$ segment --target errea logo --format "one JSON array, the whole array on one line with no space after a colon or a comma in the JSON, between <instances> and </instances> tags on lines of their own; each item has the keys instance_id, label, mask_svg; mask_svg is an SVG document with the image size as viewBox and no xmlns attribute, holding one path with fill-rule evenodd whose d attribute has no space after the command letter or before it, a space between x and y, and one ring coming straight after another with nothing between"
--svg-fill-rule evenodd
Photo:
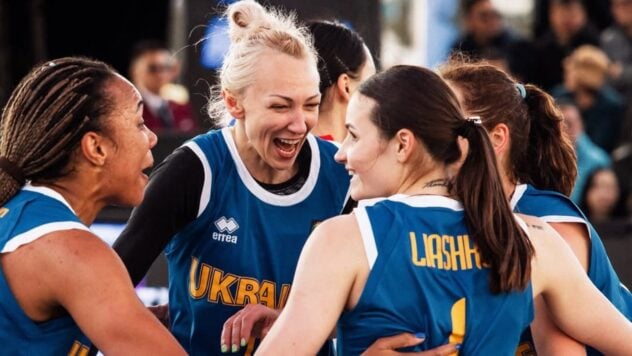
<instances>
[{"instance_id":1,"label":"errea logo","mask_svg":"<svg viewBox=\"0 0 632 356\"><path fill-rule=\"evenodd\" d=\"M225 242L229 243L236 244L238 238L236 235L232 235L235 231L239 229L239 225L232 217L228 219L224 216L223 216L214 222L215 227L217 228L219 232L212 232L212 239L219 242Z\"/></svg>"},{"instance_id":2,"label":"errea logo","mask_svg":"<svg viewBox=\"0 0 632 356\"><path fill-rule=\"evenodd\" d=\"M239 228L239 226L236 221L232 218L226 219L223 215L222 217L215 221L215 225L221 233L222 232L227 232L231 234Z\"/></svg>"}]
</instances>

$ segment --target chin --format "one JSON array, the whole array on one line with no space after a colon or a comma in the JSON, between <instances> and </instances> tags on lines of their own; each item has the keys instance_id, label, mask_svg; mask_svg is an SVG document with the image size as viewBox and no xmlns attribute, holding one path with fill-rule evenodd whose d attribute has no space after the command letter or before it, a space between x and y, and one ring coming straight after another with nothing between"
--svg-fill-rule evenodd
<instances>
[{"instance_id":1,"label":"chin","mask_svg":"<svg viewBox=\"0 0 632 356\"><path fill-rule=\"evenodd\" d=\"M279 171L283 171L291 169L297 164L297 160L295 156L294 158L285 160L276 160L269 165L274 169Z\"/></svg>"},{"instance_id":2,"label":"chin","mask_svg":"<svg viewBox=\"0 0 632 356\"><path fill-rule=\"evenodd\" d=\"M357 201L365 199L369 199L373 197L360 191L352 190L351 189L350 195L353 200Z\"/></svg>"},{"instance_id":3,"label":"chin","mask_svg":"<svg viewBox=\"0 0 632 356\"><path fill-rule=\"evenodd\" d=\"M350 190L350 194L351 198L357 201L362 200L370 199L387 197L391 195L383 191L381 192L375 190L373 191L367 191L365 188L364 190L357 188L353 188L353 186Z\"/></svg>"}]
</instances>

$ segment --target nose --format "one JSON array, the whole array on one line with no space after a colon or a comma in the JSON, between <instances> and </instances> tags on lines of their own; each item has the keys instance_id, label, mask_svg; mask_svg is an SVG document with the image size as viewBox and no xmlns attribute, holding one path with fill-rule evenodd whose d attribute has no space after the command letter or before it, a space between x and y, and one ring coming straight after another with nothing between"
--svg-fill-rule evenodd
<instances>
[{"instance_id":1,"label":"nose","mask_svg":"<svg viewBox=\"0 0 632 356\"><path fill-rule=\"evenodd\" d=\"M341 145L338 150L335 154L334 157L335 161L341 164L345 165L347 160L346 153L346 149L345 145L346 139Z\"/></svg>"},{"instance_id":2,"label":"nose","mask_svg":"<svg viewBox=\"0 0 632 356\"><path fill-rule=\"evenodd\" d=\"M149 142L150 148L151 150L157 144L158 140L157 136L153 131L148 128L147 129Z\"/></svg>"},{"instance_id":3,"label":"nose","mask_svg":"<svg viewBox=\"0 0 632 356\"><path fill-rule=\"evenodd\" d=\"M307 115L303 110L299 108L292 114L291 121L288 127L288 129L294 133L301 135L306 134L308 130L307 125Z\"/></svg>"}]
</instances>

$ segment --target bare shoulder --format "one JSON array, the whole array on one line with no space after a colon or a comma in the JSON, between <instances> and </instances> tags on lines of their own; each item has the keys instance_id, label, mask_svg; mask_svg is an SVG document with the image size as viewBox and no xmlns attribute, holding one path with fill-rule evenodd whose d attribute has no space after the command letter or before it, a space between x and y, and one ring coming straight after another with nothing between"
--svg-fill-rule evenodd
<instances>
[{"instance_id":1,"label":"bare shoulder","mask_svg":"<svg viewBox=\"0 0 632 356\"><path fill-rule=\"evenodd\" d=\"M310 236L304 250L317 251L333 258L339 254L342 258L349 259L353 256L363 252L362 243L360 236L360 231L355 216L351 214L334 217L324 221L317 226Z\"/></svg>"},{"instance_id":2,"label":"bare shoulder","mask_svg":"<svg viewBox=\"0 0 632 356\"><path fill-rule=\"evenodd\" d=\"M544 289L554 280L555 274L559 271L565 270L565 266L571 263L578 263L570 248L564 241L562 237L548 224L542 220L536 217L519 214L517 215L523 220L527 226L528 230L528 235L535 250L535 255L532 261L532 280L535 294L539 294Z\"/></svg>"},{"instance_id":3,"label":"bare shoulder","mask_svg":"<svg viewBox=\"0 0 632 356\"><path fill-rule=\"evenodd\" d=\"M540 231L545 230L548 226L546 222L539 218L534 216L522 214L515 214L520 218L526 223L529 230Z\"/></svg>"},{"instance_id":4,"label":"bare shoulder","mask_svg":"<svg viewBox=\"0 0 632 356\"><path fill-rule=\"evenodd\" d=\"M520 214L517 214L519 218L523 220L527 227L527 234L535 250L535 257L533 265L537 271L537 265L548 264L555 260L555 256L561 251L559 250L568 248L559 234L548 224L539 218L537 217Z\"/></svg>"},{"instance_id":5,"label":"bare shoulder","mask_svg":"<svg viewBox=\"0 0 632 356\"><path fill-rule=\"evenodd\" d=\"M110 280L122 275L126 275L124 267L117 255L105 242L89 231L75 229L51 232L9 254L6 262L19 267L21 273L32 274L32 279L41 277L43 285L48 285L51 290L57 290L60 283L69 286L77 283L96 282L104 278ZM24 264L20 261L30 261ZM43 275L41 271L47 271Z\"/></svg>"},{"instance_id":6,"label":"bare shoulder","mask_svg":"<svg viewBox=\"0 0 632 356\"><path fill-rule=\"evenodd\" d=\"M516 214L525 224L527 229L527 233L531 241L536 249L537 251L539 245L546 244L551 241L558 240L562 241L559 235L551 226L541 219L537 217L528 215L520 214Z\"/></svg>"},{"instance_id":7,"label":"bare shoulder","mask_svg":"<svg viewBox=\"0 0 632 356\"><path fill-rule=\"evenodd\" d=\"M310 240L317 239L324 243L331 244L337 246L342 247L359 240L358 238L354 238L354 236L360 236L359 228L354 214L347 214L334 217L326 220L318 225L312 233Z\"/></svg>"},{"instance_id":8,"label":"bare shoulder","mask_svg":"<svg viewBox=\"0 0 632 356\"><path fill-rule=\"evenodd\" d=\"M13 292L29 316L35 320L47 320L51 315L51 310L57 305L63 304L65 300L77 290L90 289L105 280L116 279L121 276L124 268L119 261L120 268L117 264L117 257L107 244L89 231L73 229L51 232L2 256L2 268Z\"/></svg>"},{"instance_id":9,"label":"bare shoulder","mask_svg":"<svg viewBox=\"0 0 632 356\"><path fill-rule=\"evenodd\" d=\"M351 214L341 215L330 218L324 221L318 225L314 231L314 233L324 233L329 235L333 232L342 233L350 233L355 232L359 233L357 222L355 216L352 212Z\"/></svg>"},{"instance_id":10,"label":"bare shoulder","mask_svg":"<svg viewBox=\"0 0 632 356\"><path fill-rule=\"evenodd\" d=\"M76 263L82 263L95 264L103 261L112 259L116 260L116 254L105 242L91 232L84 230L73 229L71 230L55 231L43 236L36 241L28 245L31 253L37 255L36 258L47 263L53 262L57 266L64 268Z\"/></svg>"}]
</instances>

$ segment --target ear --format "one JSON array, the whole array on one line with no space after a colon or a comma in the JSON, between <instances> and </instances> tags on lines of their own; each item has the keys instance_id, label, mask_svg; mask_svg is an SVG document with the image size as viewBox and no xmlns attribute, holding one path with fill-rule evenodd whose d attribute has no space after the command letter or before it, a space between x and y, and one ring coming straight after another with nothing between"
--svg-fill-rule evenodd
<instances>
[{"instance_id":1,"label":"ear","mask_svg":"<svg viewBox=\"0 0 632 356\"><path fill-rule=\"evenodd\" d=\"M417 142L415 135L410 130L406 129L400 129L395 135L394 139L397 161L401 163L408 161L414 152L416 148Z\"/></svg>"},{"instance_id":2,"label":"ear","mask_svg":"<svg viewBox=\"0 0 632 356\"><path fill-rule=\"evenodd\" d=\"M488 131L491 142L497 155L502 155L509 150L510 144L510 130L508 126L503 123L499 123L495 127Z\"/></svg>"},{"instance_id":3,"label":"ear","mask_svg":"<svg viewBox=\"0 0 632 356\"><path fill-rule=\"evenodd\" d=\"M81 151L86 160L92 164L99 167L105 164L108 154L112 148L112 145L109 139L95 132L87 132L82 138L80 143Z\"/></svg>"},{"instance_id":4,"label":"ear","mask_svg":"<svg viewBox=\"0 0 632 356\"><path fill-rule=\"evenodd\" d=\"M336 90L338 94L344 101L348 102L351 96L350 83L351 78L346 74L343 73L343 74L339 76L336 82Z\"/></svg>"},{"instance_id":5,"label":"ear","mask_svg":"<svg viewBox=\"0 0 632 356\"><path fill-rule=\"evenodd\" d=\"M236 119L243 119L245 116L245 111L239 98L227 90L222 90L221 94L225 105L230 115Z\"/></svg>"}]
</instances>

